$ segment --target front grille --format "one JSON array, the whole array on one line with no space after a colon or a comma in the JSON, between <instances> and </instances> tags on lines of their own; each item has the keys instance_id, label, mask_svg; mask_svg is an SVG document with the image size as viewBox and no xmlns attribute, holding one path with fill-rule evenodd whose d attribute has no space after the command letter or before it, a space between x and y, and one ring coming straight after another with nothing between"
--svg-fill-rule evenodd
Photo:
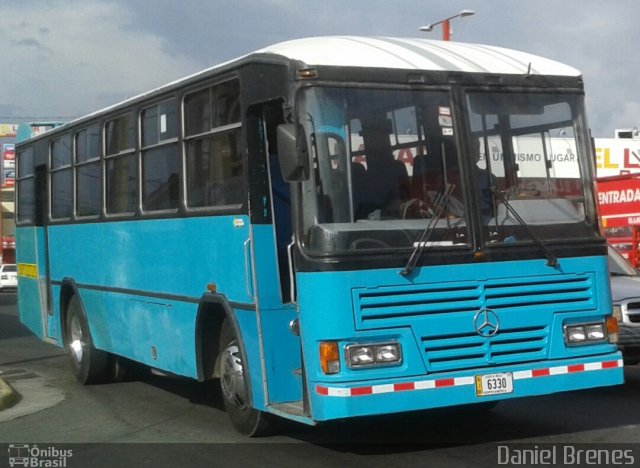
<instances>
[{"instance_id":1,"label":"front grille","mask_svg":"<svg viewBox=\"0 0 640 468\"><path fill-rule=\"evenodd\" d=\"M630 322L633 323L640 323L640 303L638 302L631 302L627 304L626 310L627 316Z\"/></svg>"},{"instance_id":2,"label":"front grille","mask_svg":"<svg viewBox=\"0 0 640 468\"><path fill-rule=\"evenodd\" d=\"M528 361L547 358L548 353L549 325L555 312L593 309L595 305L593 278L589 275L552 275L540 277L524 277L478 281L467 281L418 285L358 289L353 291L354 306L358 328L363 329L390 327L410 327L421 345L426 366L431 372ZM493 310L499 318L500 327L496 335L489 337L481 336L475 331L474 318L478 312L485 308Z\"/></svg>"},{"instance_id":3,"label":"front grille","mask_svg":"<svg viewBox=\"0 0 640 468\"><path fill-rule=\"evenodd\" d=\"M447 370L455 368L463 368L484 366L489 364L496 365L540 359L544 359L547 354L547 347L548 327L542 326L523 328L500 329L496 335L487 338L480 336L474 332L452 336L432 337L422 337L421 340L429 367L433 371Z\"/></svg>"}]
</instances>

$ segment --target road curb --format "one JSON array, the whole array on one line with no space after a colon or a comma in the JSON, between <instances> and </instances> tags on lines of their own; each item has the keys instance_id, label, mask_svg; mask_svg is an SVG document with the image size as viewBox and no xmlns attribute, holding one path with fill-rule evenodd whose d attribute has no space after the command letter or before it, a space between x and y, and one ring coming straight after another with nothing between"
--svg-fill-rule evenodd
<instances>
[{"instance_id":1,"label":"road curb","mask_svg":"<svg viewBox=\"0 0 640 468\"><path fill-rule=\"evenodd\" d=\"M20 396L7 382L0 378L0 411L7 409L15 405L20 400Z\"/></svg>"}]
</instances>

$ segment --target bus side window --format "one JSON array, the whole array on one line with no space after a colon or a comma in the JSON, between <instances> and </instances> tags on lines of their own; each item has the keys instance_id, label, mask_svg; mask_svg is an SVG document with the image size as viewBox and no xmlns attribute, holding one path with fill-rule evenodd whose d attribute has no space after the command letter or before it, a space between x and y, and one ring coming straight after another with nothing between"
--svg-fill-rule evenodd
<instances>
[{"instance_id":1,"label":"bus side window","mask_svg":"<svg viewBox=\"0 0 640 468\"><path fill-rule=\"evenodd\" d=\"M143 211L178 209L180 197L179 193L181 168L181 161L177 141L177 107L175 99L170 99L159 104L145 109L141 112L142 132L142 176L143 197L142 201Z\"/></svg>"},{"instance_id":2,"label":"bus side window","mask_svg":"<svg viewBox=\"0 0 640 468\"><path fill-rule=\"evenodd\" d=\"M135 120L131 114L126 114L118 118L105 123L104 135L106 152L106 209L108 214L134 214L137 203L137 181L138 169L134 150L135 144Z\"/></svg>"},{"instance_id":3,"label":"bus side window","mask_svg":"<svg viewBox=\"0 0 640 468\"><path fill-rule=\"evenodd\" d=\"M240 91L238 80L232 80L187 95L184 100L185 118L187 202L188 207L195 208L242 205L245 198L244 167L241 148Z\"/></svg>"},{"instance_id":4,"label":"bus side window","mask_svg":"<svg viewBox=\"0 0 640 468\"><path fill-rule=\"evenodd\" d=\"M73 211L72 164L72 142L70 134L64 134L63 136L51 142L50 153L51 151L51 195L52 199L51 204L51 219L67 219L71 217Z\"/></svg>"}]
</instances>

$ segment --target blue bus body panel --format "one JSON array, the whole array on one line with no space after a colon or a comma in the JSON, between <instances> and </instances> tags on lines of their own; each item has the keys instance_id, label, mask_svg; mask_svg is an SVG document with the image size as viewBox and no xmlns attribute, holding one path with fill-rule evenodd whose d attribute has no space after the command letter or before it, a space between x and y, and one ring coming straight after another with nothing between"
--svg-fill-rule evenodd
<instances>
[{"instance_id":1,"label":"blue bus body panel","mask_svg":"<svg viewBox=\"0 0 640 468\"><path fill-rule=\"evenodd\" d=\"M61 282L66 278L74 281L86 313L95 347L181 375L197 377L195 350L195 327L199 301L209 284L215 284L218 291L224 294L230 303L252 304L251 283L245 272L249 252L244 246L249 236L249 226L247 217L209 217L49 226L50 264L55 315L59 316Z\"/></svg>"},{"instance_id":2,"label":"blue bus body panel","mask_svg":"<svg viewBox=\"0 0 640 468\"><path fill-rule=\"evenodd\" d=\"M247 352L254 404L258 409L266 409L268 403L300 401L302 396L301 364L301 348L299 339L290 333L288 324L298 316L294 306L283 304L280 291L272 225L250 227L247 216L212 217L58 225L48 226L52 301L52 315L42 314L44 301L39 292L46 284L44 258L44 228L18 228L19 263L37 264L41 279L20 277L20 318L41 338L45 338L43 315L49 320L49 335L62 345L60 300L63 281L73 280L86 314L94 344L97 348L177 374L197 378L196 326L199 301L211 283L228 300Z\"/></svg>"},{"instance_id":3,"label":"blue bus body panel","mask_svg":"<svg viewBox=\"0 0 640 468\"><path fill-rule=\"evenodd\" d=\"M401 276L398 269L369 271L299 273L298 280L301 327L313 418L321 420L368 414L384 413L482 401L491 398L508 398L622 383L622 362L615 346L608 343L569 347L564 344L563 329L565 324L601 321L612 310L605 257L561 258L559 268L547 267L544 260L532 260L429 267L420 269L411 280ZM342 350L348 345L390 342L401 342L403 357L401 364L389 367L348 369ZM515 376L513 393L488 397L476 397L474 377L495 372L510 372ZM333 375L323 375L319 362L318 346L320 341L337 341L341 352L340 372ZM492 309L499 319L499 333L492 337L481 337L475 330L475 315L483 308ZM444 388L436 391L401 392L417 386L428 388L436 383ZM539 376L551 372L544 380L516 378L528 370ZM452 379L462 379L463 385L449 385Z\"/></svg>"},{"instance_id":4,"label":"blue bus body panel","mask_svg":"<svg viewBox=\"0 0 640 468\"><path fill-rule=\"evenodd\" d=\"M46 277L44 228L40 227L16 227L16 262L19 268L18 285L18 300L20 320L41 339L47 338L46 323L47 314L45 293L46 283ZM60 333L54 330L54 336ZM30 270L25 272L25 266Z\"/></svg>"},{"instance_id":5,"label":"blue bus body panel","mask_svg":"<svg viewBox=\"0 0 640 468\"><path fill-rule=\"evenodd\" d=\"M218 290L224 292L230 301L247 303L251 300L244 282L237 279L245 277L243 244L249 237L248 219L244 217L204 217L195 218L144 220L52 226L49 230L52 281L59 281L66 277L73 278L78 284L141 291L160 294L170 294L199 299L209 283L216 283Z\"/></svg>"},{"instance_id":6,"label":"blue bus body panel","mask_svg":"<svg viewBox=\"0 0 640 468\"><path fill-rule=\"evenodd\" d=\"M564 325L601 320L612 308L605 257L563 258L557 268L546 267L544 260L534 260L440 266L418 269L410 280L400 275L398 269L297 273L298 307L282 302L272 226L249 226L249 218L228 216L49 226L52 313L41 312L45 306L44 228L17 228L18 264L37 265L37 278L19 276L20 319L39 336L53 338L61 345L60 316L60 293L64 280L74 281L88 319L95 346L176 374L197 378L196 329L199 301L211 283L228 301L247 353L253 405L260 410L280 412L275 403L302 403L306 381L311 414L308 419L297 414L287 415L306 422L414 410L617 384L623 381L621 356L609 343L567 347L563 340ZM345 361L343 348L350 344L392 342L402 343L402 363L390 367L350 369ZM513 378L513 391L500 395L477 397L476 377L497 372L509 373ZM341 352L339 374L325 375L320 369L318 348L320 341L337 341ZM475 330L475 315L484 308L492 309L500 319L500 332L494 337L481 337ZM289 322L299 318L301 339L290 332Z\"/></svg>"}]
</instances>

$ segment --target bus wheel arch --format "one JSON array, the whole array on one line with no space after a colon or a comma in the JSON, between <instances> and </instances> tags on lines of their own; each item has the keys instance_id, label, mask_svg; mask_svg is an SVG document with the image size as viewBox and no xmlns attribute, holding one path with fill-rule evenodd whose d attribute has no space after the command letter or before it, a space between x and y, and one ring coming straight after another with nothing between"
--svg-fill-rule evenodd
<instances>
[{"instance_id":1,"label":"bus wheel arch","mask_svg":"<svg viewBox=\"0 0 640 468\"><path fill-rule=\"evenodd\" d=\"M67 329L66 325L67 321L67 314L70 301L74 295L78 295L77 288L73 280L65 279L62 284L59 298L60 324L61 336L63 343L67 343Z\"/></svg>"},{"instance_id":2,"label":"bus wheel arch","mask_svg":"<svg viewBox=\"0 0 640 468\"><path fill-rule=\"evenodd\" d=\"M252 392L249 376L250 369L245 365L247 361L246 350L240 331L231 307L224 297L210 295L201 302L198 313L196 333L197 341L198 372L200 380L219 378L221 397L232 424L241 434L254 437L271 434L271 424L267 414L252 407Z\"/></svg>"},{"instance_id":3,"label":"bus wheel arch","mask_svg":"<svg viewBox=\"0 0 640 468\"><path fill-rule=\"evenodd\" d=\"M231 310L222 301L214 297L205 297L201 302L198 311L196 321L196 352L198 379L200 381L210 380L219 377L218 366L218 357L220 330L224 321L227 317L231 317Z\"/></svg>"}]
</instances>

